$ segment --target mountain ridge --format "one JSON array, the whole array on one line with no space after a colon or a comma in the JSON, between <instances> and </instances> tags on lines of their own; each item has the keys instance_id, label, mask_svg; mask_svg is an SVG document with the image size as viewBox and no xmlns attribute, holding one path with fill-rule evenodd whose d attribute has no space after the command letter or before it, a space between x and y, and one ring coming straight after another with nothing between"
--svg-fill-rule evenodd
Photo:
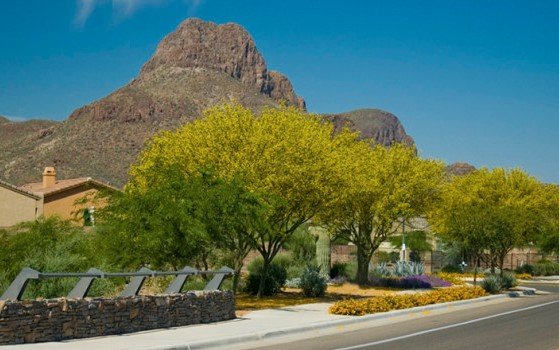
<instances>
[{"instance_id":1,"label":"mountain ridge","mask_svg":"<svg viewBox=\"0 0 559 350\"><path fill-rule=\"evenodd\" d=\"M296 94L289 79L281 73L269 70L253 39L245 29L236 24L217 24L196 19L187 19L161 41L153 55L142 67L137 76L128 83L102 98L74 110L66 120L57 123L52 121L0 122L0 178L17 185L37 181L45 166L55 166L60 178L68 178L89 176L116 186L122 186L127 180L129 166L135 162L145 142L155 134L164 130L173 130L200 117L203 110L216 104L237 102L256 111L283 103L305 109L305 100ZM324 117L332 120L337 128L347 126L359 131L366 137L371 136L386 145L408 139L403 127L395 116L387 112L353 113L356 111Z\"/></svg>"}]
</instances>

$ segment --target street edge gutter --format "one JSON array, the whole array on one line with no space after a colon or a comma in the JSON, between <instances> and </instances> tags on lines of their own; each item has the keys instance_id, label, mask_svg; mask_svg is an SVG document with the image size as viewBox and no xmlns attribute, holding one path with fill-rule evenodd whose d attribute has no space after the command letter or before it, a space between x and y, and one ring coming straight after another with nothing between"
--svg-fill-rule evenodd
<instances>
[{"instance_id":1,"label":"street edge gutter","mask_svg":"<svg viewBox=\"0 0 559 350\"><path fill-rule=\"evenodd\" d=\"M516 291L507 293L451 302L435 304L405 309L360 316L348 316L351 317L338 320L320 322L307 325L289 327L272 330L244 334L236 336L219 339L196 341L182 345L177 345L161 346L150 348L148 350L191 350L204 349L221 346L237 344L292 335L302 333L329 329L349 325L357 324L382 319L390 318L427 311L436 310L464 305L484 302L497 299L519 297L523 295L534 295L533 291Z\"/></svg>"}]
</instances>

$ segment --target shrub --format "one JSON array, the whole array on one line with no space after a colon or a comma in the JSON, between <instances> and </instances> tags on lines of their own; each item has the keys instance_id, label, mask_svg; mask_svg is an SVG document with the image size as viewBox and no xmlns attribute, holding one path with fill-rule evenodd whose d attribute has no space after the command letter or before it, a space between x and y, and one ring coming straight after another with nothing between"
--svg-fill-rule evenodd
<instances>
[{"instance_id":1,"label":"shrub","mask_svg":"<svg viewBox=\"0 0 559 350\"><path fill-rule=\"evenodd\" d=\"M457 265L449 264L450 265L445 265L441 270L442 272L447 273L460 273L462 272L461 268Z\"/></svg>"},{"instance_id":2,"label":"shrub","mask_svg":"<svg viewBox=\"0 0 559 350\"><path fill-rule=\"evenodd\" d=\"M502 282L501 278L497 275L486 275L483 281L481 281L481 286L486 292L491 294L495 294L499 293L502 289Z\"/></svg>"},{"instance_id":3,"label":"shrub","mask_svg":"<svg viewBox=\"0 0 559 350\"><path fill-rule=\"evenodd\" d=\"M274 264L280 265L281 266L287 271L290 267L294 266L294 261L290 254L288 253L278 253L274 258L272 262Z\"/></svg>"},{"instance_id":4,"label":"shrub","mask_svg":"<svg viewBox=\"0 0 559 350\"><path fill-rule=\"evenodd\" d=\"M287 268L287 279L291 279L300 278L303 272L304 268L303 266L297 265L292 265Z\"/></svg>"},{"instance_id":5,"label":"shrub","mask_svg":"<svg viewBox=\"0 0 559 350\"><path fill-rule=\"evenodd\" d=\"M323 274L320 273L320 269L318 266L308 265L305 269L301 278L300 286L302 289L304 295L308 297L318 297L323 296L326 290L327 286L327 277Z\"/></svg>"},{"instance_id":6,"label":"shrub","mask_svg":"<svg viewBox=\"0 0 559 350\"><path fill-rule=\"evenodd\" d=\"M559 263L557 263L551 262L547 260L543 260L534 265L533 274L534 275L541 276L545 276L558 275L559 273Z\"/></svg>"},{"instance_id":7,"label":"shrub","mask_svg":"<svg viewBox=\"0 0 559 350\"><path fill-rule=\"evenodd\" d=\"M463 287L448 288L424 293L418 293L402 295L391 295L358 300L354 299L350 299L338 302L330 307L329 312L333 314L344 315L355 315L360 316L368 314L408 308L433 304L453 301L470 299L485 296L486 294L482 288L476 287Z\"/></svg>"},{"instance_id":8,"label":"shrub","mask_svg":"<svg viewBox=\"0 0 559 350\"><path fill-rule=\"evenodd\" d=\"M85 272L91 265L109 272L113 267L103 263L98 254L99 247L95 247L92 243L93 235L85 234L82 228L76 227L69 221L53 216L19 224L9 229L0 231L0 293L6 289L23 267L29 267L42 272ZM30 282L23 295L23 299L34 299L38 297L53 298L64 296L73 288L78 278L53 278ZM89 295L95 296L112 294L117 285L123 281L116 279L98 279L93 285Z\"/></svg>"},{"instance_id":9,"label":"shrub","mask_svg":"<svg viewBox=\"0 0 559 350\"><path fill-rule=\"evenodd\" d=\"M464 285L467 283L461 278L464 277L462 274L452 273L440 272L436 275L440 278L453 284L454 285Z\"/></svg>"},{"instance_id":10,"label":"shrub","mask_svg":"<svg viewBox=\"0 0 559 350\"><path fill-rule=\"evenodd\" d=\"M423 263L419 262L408 262L398 261L394 267L390 267L387 263L379 263L375 268L373 272L381 277L386 277L397 276L401 277L419 275L423 275L425 269Z\"/></svg>"},{"instance_id":11,"label":"shrub","mask_svg":"<svg viewBox=\"0 0 559 350\"><path fill-rule=\"evenodd\" d=\"M389 267L387 263L383 262L382 262L375 266L374 270L373 270L375 274L381 277L389 277L393 276L394 272L393 273L394 270Z\"/></svg>"},{"instance_id":12,"label":"shrub","mask_svg":"<svg viewBox=\"0 0 559 350\"><path fill-rule=\"evenodd\" d=\"M517 273L516 276L517 279L528 280L532 278L532 275L528 273Z\"/></svg>"},{"instance_id":13,"label":"shrub","mask_svg":"<svg viewBox=\"0 0 559 350\"><path fill-rule=\"evenodd\" d=\"M285 285L285 287L290 288L300 288L301 286L301 278L297 277L293 278L286 280Z\"/></svg>"},{"instance_id":14,"label":"shrub","mask_svg":"<svg viewBox=\"0 0 559 350\"><path fill-rule=\"evenodd\" d=\"M515 269L515 272L518 274L527 274L534 275L534 265L529 264L525 264Z\"/></svg>"},{"instance_id":15,"label":"shrub","mask_svg":"<svg viewBox=\"0 0 559 350\"><path fill-rule=\"evenodd\" d=\"M518 284L516 277L513 273L509 272L504 272L502 275L501 280L501 284L502 288L507 289L509 289L517 286Z\"/></svg>"},{"instance_id":16,"label":"shrub","mask_svg":"<svg viewBox=\"0 0 559 350\"><path fill-rule=\"evenodd\" d=\"M282 265L272 262L269 267L267 275L265 277L263 295L269 296L278 293L285 284L287 276L287 271ZM262 265L255 267L256 263L249 267L254 270L250 272L247 280L246 291L249 293L254 295L258 293L261 277L262 279Z\"/></svg>"},{"instance_id":17,"label":"shrub","mask_svg":"<svg viewBox=\"0 0 559 350\"><path fill-rule=\"evenodd\" d=\"M335 262L332 266L329 272L329 274L330 278L334 279L338 277L350 277L348 274L348 263L339 262Z\"/></svg>"}]
</instances>

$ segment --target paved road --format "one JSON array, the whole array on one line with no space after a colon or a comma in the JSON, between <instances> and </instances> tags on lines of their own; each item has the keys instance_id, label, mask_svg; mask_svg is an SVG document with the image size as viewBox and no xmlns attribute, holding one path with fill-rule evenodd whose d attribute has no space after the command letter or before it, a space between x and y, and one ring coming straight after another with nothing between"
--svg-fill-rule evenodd
<instances>
[{"instance_id":1,"label":"paved road","mask_svg":"<svg viewBox=\"0 0 559 350\"><path fill-rule=\"evenodd\" d=\"M350 332L265 347L272 350L301 349L415 349L427 349L431 350L444 349L528 349L532 350L559 349L559 285L540 284L532 286L551 293L550 295L518 298L510 302L493 304L482 308L474 308L438 315L426 316L419 319L400 322L395 324L368 328Z\"/></svg>"}]
</instances>

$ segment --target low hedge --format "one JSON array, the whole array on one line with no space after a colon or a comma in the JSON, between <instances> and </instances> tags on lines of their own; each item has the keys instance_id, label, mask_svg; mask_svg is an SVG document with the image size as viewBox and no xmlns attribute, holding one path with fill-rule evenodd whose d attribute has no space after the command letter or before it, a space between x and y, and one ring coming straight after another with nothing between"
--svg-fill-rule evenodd
<instances>
[{"instance_id":1,"label":"low hedge","mask_svg":"<svg viewBox=\"0 0 559 350\"><path fill-rule=\"evenodd\" d=\"M390 295L365 299L350 299L341 301L336 303L329 308L329 312L333 314L362 316L368 314L409 308L447 302L477 298L487 295L485 291L479 287L469 287L462 286L458 287L448 288L422 293L396 295Z\"/></svg>"}]
</instances>

